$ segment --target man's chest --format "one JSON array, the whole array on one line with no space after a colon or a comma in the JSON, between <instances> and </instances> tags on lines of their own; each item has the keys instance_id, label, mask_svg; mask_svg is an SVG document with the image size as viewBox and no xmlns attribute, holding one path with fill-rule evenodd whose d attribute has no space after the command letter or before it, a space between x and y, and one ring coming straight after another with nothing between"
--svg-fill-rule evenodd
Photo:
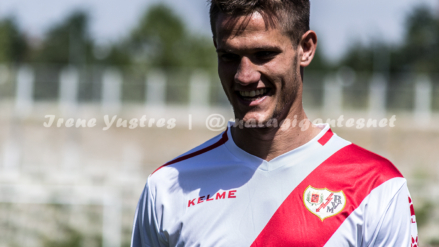
<instances>
[{"instance_id":1,"label":"man's chest","mask_svg":"<svg viewBox=\"0 0 439 247\"><path fill-rule=\"evenodd\" d=\"M342 212L346 202L346 198L342 193L316 188L311 190L307 187L302 189L301 181L286 180L264 175L253 182L239 187L216 190L201 189L184 195L178 202L178 210L173 207L163 211L164 219L175 219L164 225L164 230L169 236L171 246L266 246L270 243L275 245L276 240L296 246L323 246L326 241L324 236L331 235L346 218L348 214ZM179 215L171 215L178 211Z\"/></svg>"}]
</instances>

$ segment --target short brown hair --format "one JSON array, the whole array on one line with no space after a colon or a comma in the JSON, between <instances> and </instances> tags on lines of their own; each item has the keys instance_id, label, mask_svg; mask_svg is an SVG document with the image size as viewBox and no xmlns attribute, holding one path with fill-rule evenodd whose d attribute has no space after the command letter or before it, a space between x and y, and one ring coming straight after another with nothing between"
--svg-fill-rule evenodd
<instances>
[{"instance_id":1,"label":"short brown hair","mask_svg":"<svg viewBox=\"0 0 439 247\"><path fill-rule=\"evenodd\" d=\"M259 12L263 16L265 23L272 27L274 27L276 20L291 38L294 45L298 44L303 34L309 30L310 10L310 0L209 0L210 4L210 21L212 32L214 37L216 36L216 32L215 28L217 19L220 13L236 17L250 15L255 12Z\"/></svg>"}]
</instances>

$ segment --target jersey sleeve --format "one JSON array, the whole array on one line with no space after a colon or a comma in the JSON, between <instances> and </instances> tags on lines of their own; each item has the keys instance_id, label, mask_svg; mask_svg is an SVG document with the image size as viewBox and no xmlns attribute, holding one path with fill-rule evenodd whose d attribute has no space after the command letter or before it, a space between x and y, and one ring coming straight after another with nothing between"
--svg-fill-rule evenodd
<instances>
[{"instance_id":1,"label":"jersey sleeve","mask_svg":"<svg viewBox=\"0 0 439 247\"><path fill-rule=\"evenodd\" d=\"M168 245L163 237L160 233L160 227L157 220L157 215L155 211L155 205L154 201L153 196L150 191L149 178L140 198L136 211L134 219L132 236L131 243L131 247L164 247Z\"/></svg>"},{"instance_id":2,"label":"jersey sleeve","mask_svg":"<svg viewBox=\"0 0 439 247\"><path fill-rule=\"evenodd\" d=\"M414 214L413 206L406 183L404 184L391 200L384 214L381 218L377 230L375 241L371 246L400 246L417 247L417 229L416 220Z\"/></svg>"}]
</instances>

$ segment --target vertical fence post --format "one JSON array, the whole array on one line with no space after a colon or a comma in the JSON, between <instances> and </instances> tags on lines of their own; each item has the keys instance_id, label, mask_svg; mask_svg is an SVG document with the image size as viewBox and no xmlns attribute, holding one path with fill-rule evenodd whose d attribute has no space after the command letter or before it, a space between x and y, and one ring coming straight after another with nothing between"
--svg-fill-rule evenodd
<instances>
[{"instance_id":1,"label":"vertical fence post","mask_svg":"<svg viewBox=\"0 0 439 247\"><path fill-rule=\"evenodd\" d=\"M5 172L10 173L18 173L19 171L21 156L19 143L12 137L4 143L3 152L3 167Z\"/></svg>"},{"instance_id":2,"label":"vertical fence post","mask_svg":"<svg viewBox=\"0 0 439 247\"><path fill-rule=\"evenodd\" d=\"M342 86L340 82L338 81L334 75L330 74L325 77L324 82L324 90L323 105L323 109L325 114L341 114L342 110Z\"/></svg>"},{"instance_id":3,"label":"vertical fence post","mask_svg":"<svg viewBox=\"0 0 439 247\"><path fill-rule=\"evenodd\" d=\"M120 110L121 106L121 95L122 85L123 79L120 71L116 69L110 68L104 71L102 79L102 97L101 101L102 111L105 113L116 113Z\"/></svg>"},{"instance_id":4,"label":"vertical fence post","mask_svg":"<svg viewBox=\"0 0 439 247\"><path fill-rule=\"evenodd\" d=\"M189 103L190 111L202 110L206 110L209 108L210 92L210 81L209 77L206 72L200 71L195 71L192 75L190 79Z\"/></svg>"},{"instance_id":5,"label":"vertical fence post","mask_svg":"<svg viewBox=\"0 0 439 247\"><path fill-rule=\"evenodd\" d=\"M151 70L146 76L146 80L145 105L146 108L152 110L159 112L162 112L165 108L166 102L165 104L166 96L166 77L162 70Z\"/></svg>"},{"instance_id":6,"label":"vertical fence post","mask_svg":"<svg viewBox=\"0 0 439 247\"><path fill-rule=\"evenodd\" d=\"M426 74L421 74L417 76L415 84L415 99L414 116L417 127L424 127L429 124L431 118L431 114L432 108L431 110L432 94L432 84L430 79Z\"/></svg>"},{"instance_id":7,"label":"vertical fence post","mask_svg":"<svg viewBox=\"0 0 439 247\"><path fill-rule=\"evenodd\" d=\"M372 78L369 88L369 115L374 118L380 118L385 116L386 112L386 105L387 87L387 83L386 79L383 74L375 73Z\"/></svg>"},{"instance_id":8,"label":"vertical fence post","mask_svg":"<svg viewBox=\"0 0 439 247\"><path fill-rule=\"evenodd\" d=\"M59 102L60 109L63 115L68 116L66 115L72 114L76 111L78 102L77 98L78 94L79 74L76 68L72 67L69 67L62 70L60 76Z\"/></svg>"},{"instance_id":9,"label":"vertical fence post","mask_svg":"<svg viewBox=\"0 0 439 247\"><path fill-rule=\"evenodd\" d=\"M16 114L20 117L25 117L31 112L33 105L33 92L35 77L34 72L32 68L28 66L23 66L18 69L17 76L16 93L15 104L15 108Z\"/></svg>"},{"instance_id":10,"label":"vertical fence post","mask_svg":"<svg viewBox=\"0 0 439 247\"><path fill-rule=\"evenodd\" d=\"M0 85L6 83L8 81L9 77L9 70L7 66L3 64L0 64Z\"/></svg>"}]
</instances>

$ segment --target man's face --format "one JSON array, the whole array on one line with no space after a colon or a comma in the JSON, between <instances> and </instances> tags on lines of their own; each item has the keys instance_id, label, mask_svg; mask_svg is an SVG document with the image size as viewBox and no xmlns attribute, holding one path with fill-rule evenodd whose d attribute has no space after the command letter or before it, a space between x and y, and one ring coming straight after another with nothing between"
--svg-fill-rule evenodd
<instances>
[{"instance_id":1,"label":"man's face","mask_svg":"<svg viewBox=\"0 0 439 247\"><path fill-rule=\"evenodd\" d=\"M246 23L245 17L238 17L236 24L230 27L230 17L223 14L219 15L216 27L216 37L215 44L218 55L218 71L221 82L226 94L234 109L235 117L246 122L253 119L260 123L266 123L270 118L275 118L279 121L287 115L297 95L300 85L300 68L298 64L298 51L293 45L289 36L285 35L280 27L274 28L267 28L261 14L255 12L249 20L244 30L238 31L239 27L242 22Z\"/></svg>"}]
</instances>

